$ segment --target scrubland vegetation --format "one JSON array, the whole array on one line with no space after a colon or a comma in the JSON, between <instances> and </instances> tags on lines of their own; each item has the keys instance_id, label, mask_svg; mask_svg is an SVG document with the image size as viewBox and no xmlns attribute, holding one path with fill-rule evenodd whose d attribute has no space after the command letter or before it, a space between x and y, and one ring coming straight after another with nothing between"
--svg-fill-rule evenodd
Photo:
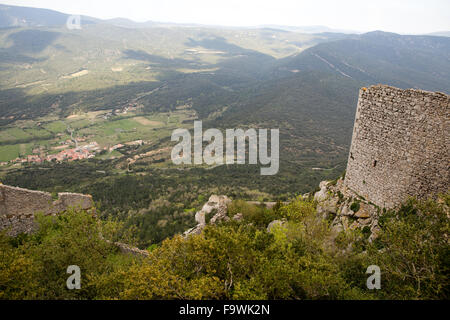
<instances>
[{"instance_id":1,"label":"scrubland vegetation","mask_svg":"<svg viewBox=\"0 0 450 320\"><path fill-rule=\"evenodd\" d=\"M285 206L278 204L272 211L237 200L230 205L229 214L242 213L244 218L241 222L233 221L206 228L202 234L184 239L180 236L168 238L159 245L151 245L149 257L123 255L111 242L119 240L133 244L134 230L125 228L124 224L113 220L100 221L85 212L69 212L57 217L38 217L39 231L33 235L22 235L12 239L3 233L0 238L0 299L449 299L448 268L450 264L448 239L449 229L448 209L450 198L447 194L442 200L422 202L411 200L396 211L385 212L380 222L382 230L378 239L371 244L360 230L337 233L330 228L328 222L317 217L314 202L300 198ZM376 264L381 268L381 290L368 290L366 286L366 267ZM68 265L78 265L82 271L81 290L66 290L67 270ZM267 231L267 223L275 218L286 220L284 224Z\"/></svg>"}]
</instances>

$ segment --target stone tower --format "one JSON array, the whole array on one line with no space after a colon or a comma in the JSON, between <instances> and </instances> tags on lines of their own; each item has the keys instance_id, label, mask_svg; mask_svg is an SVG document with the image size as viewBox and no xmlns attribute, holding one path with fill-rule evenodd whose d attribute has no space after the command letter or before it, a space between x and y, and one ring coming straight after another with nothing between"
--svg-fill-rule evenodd
<instances>
[{"instance_id":1,"label":"stone tower","mask_svg":"<svg viewBox=\"0 0 450 320\"><path fill-rule=\"evenodd\" d=\"M410 196L425 198L440 193L446 193L449 189L450 159L449 155L450 135L449 129L450 121L450 97L445 94L410 89L404 90L382 85L378 85L360 90L352 141L345 180L345 186L380 207L391 208L406 200Z\"/></svg>"}]
</instances>

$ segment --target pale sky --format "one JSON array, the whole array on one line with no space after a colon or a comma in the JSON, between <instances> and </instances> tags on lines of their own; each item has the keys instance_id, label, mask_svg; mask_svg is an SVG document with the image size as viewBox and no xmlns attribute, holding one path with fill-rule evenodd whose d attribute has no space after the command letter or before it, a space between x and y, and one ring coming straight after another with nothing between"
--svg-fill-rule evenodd
<instances>
[{"instance_id":1,"label":"pale sky","mask_svg":"<svg viewBox=\"0 0 450 320\"><path fill-rule=\"evenodd\" d=\"M190 23L231 26L252 26L268 24L299 26L322 25L338 29L358 30L363 32L377 30L414 34L450 30L450 0L311 0L307 1L297 0L132 0L0 0L0 3L5 4L46 8L72 14L80 14L104 19L122 17L141 22L149 20L163 22Z\"/></svg>"}]
</instances>

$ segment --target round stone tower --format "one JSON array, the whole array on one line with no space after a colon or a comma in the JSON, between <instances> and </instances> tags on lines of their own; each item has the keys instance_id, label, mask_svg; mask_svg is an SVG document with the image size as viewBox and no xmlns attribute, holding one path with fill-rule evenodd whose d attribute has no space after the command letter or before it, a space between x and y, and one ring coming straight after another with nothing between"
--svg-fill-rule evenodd
<instances>
[{"instance_id":1,"label":"round stone tower","mask_svg":"<svg viewBox=\"0 0 450 320\"><path fill-rule=\"evenodd\" d=\"M380 207L391 208L406 200L410 196L415 196L419 198L426 198L439 193L446 193L449 189L450 159L449 155L450 135L449 129L450 121L450 97L442 93L417 90L402 90L397 88L381 85L360 89L359 99L345 181L345 186Z\"/></svg>"}]
</instances>

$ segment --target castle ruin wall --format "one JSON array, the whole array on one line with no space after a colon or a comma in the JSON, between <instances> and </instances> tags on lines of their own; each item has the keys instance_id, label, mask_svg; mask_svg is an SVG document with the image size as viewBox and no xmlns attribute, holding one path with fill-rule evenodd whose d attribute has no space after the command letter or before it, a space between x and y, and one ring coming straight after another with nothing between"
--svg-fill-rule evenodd
<instances>
[{"instance_id":1,"label":"castle ruin wall","mask_svg":"<svg viewBox=\"0 0 450 320\"><path fill-rule=\"evenodd\" d=\"M446 193L449 189L449 175L450 169L449 156L450 134L449 130L450 118L450 97L444 93L422 91L413 89L405 90L382 85L368 87L360 90L352 141L345 180L345 186L378 206L385 208L392 208L403 202L409 197L425 198L440 193Z\"/></svg>"},{"instance_id":2,"label":"castle ruin wall","mask_svg":"<svg viewBox=\"0 0 450 320\"><path fill-rule=\"evenodd\" d=\"M54 201L51 194L46 192L34 191L0 184L0 230L7 230L9 235L14 236L21 233L31 233L35 228L35 214L40 213L47 215L53 215L67 210L71 208L86 210L93 208L93 202L92 197L88 195L69 193L58 193L58 199Z\"/></svg>"}]
</instances>

